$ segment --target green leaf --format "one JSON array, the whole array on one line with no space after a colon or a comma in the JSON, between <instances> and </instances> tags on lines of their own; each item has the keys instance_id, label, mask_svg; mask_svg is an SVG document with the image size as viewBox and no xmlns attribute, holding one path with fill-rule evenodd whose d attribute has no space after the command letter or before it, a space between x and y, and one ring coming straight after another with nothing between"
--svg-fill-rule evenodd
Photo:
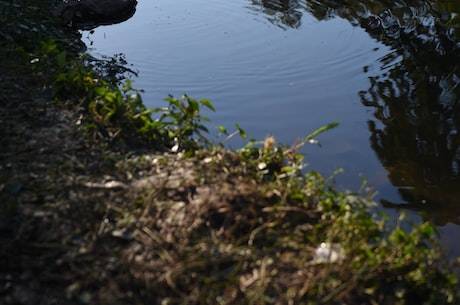
<instances>
[{"instance_id":1,"label":"green leaf","mask_svg":"<svg viewBox=\"0 0 460 305\"><path fill-rule=\"evenodd\" d=\"M281 171L287 173L292 172L296 169L294 167L290 166L285 166L281 168Z\"/></svg>"},{"instance_id":2,"label":"green leaf","mask_svg":"<svg viewBox=\"0 0 460 305\"><path fill-rule=\"evenodd\" d=\"M305 138L304 142L308 142L310 140L314 138L319 134L332 129L338 126L339 124L339 122L334 122L327 125L321 127L312 132L312 133Z\"/></svg>"},{"instance_id":3,"label":"green leaf","mask_svg":"<svg viewBox=\"0 0 460 305\"><path fill-rule=\"evenodd\" d=\"M199 111L199 106L198 102L194 99L187 97L187 100L189 104L188 111L186 112L193 114Z\"/></svg>"},{"instance_id":4,"label":"green leaf","mask_svg":"<svg viewBox=\"0 0 460 305\"><path fill-rule=\"evenodd\" d=\"M170 104L176 106L178 108L182 108L182 104L181 101L171 96L170 96L166 98L165 97L165 101L166 101Z\"/></svg>"},{"instance_id":5,"label":"green leaf","mask_svg":"<svg viewBox=\"0 0 460 305\"><path fill-rule=\"evenodd\" d=\"M246 132L242 129L239 123L236 123L235 125L238 130L239 133L242 138L245 139L247 136Z\"/></svg>"},{"instance_id":6,"label":"green leaf","mask_svg":"<svg viewBox=\"0 0 460 305\"><path fill-rule=\"evenodd\" d=\"M94 90L96 94L100 96L104 96L107 92L108 91L107 88L99 86L97 87L95 87Z\"/></svg>"},{"instance_id":7,"label":"green leaf","mask_svg":"<svg viewBox=\"0 0 460 305\"><path fill-rule=\"evenodd\" d=\"M201 101L200 99L200 103L205 106L209 109L215 112L215 108L214 107L210 101L206 99L202 99Z\"/></svg>"},{"instance_id":8,"label":"green leaf","mask_svg":"<svg viewBox=\"0 0 460 305\"><path fill-rule=\"evenodd\" d=\"M227 128L226 128L223 126L217 126L216 128L221 132L224 134L228 134Z\"/></svg>"},{"instance_id":9,"label":"green leaf","mask_svg":"<svg viewBox=\"0 0 460 305\"><path fill-rule=\"evenodd\" d=\"M62 69L67 65L66 56L67 58L67 52L65 51L63 51L59 53L56 58L56 61L59 68Z\"/></svg>"},{"instance_id":10,"label":"green leaf","mask_svg":"<svg viewBox=\"0 0 460 305\"><path fill-rule=\"evenodd\" d=\"M209 132L208 128L203 125L199 125L197 128L200 130L207 132Z\"/></svg>"}]
</instances>

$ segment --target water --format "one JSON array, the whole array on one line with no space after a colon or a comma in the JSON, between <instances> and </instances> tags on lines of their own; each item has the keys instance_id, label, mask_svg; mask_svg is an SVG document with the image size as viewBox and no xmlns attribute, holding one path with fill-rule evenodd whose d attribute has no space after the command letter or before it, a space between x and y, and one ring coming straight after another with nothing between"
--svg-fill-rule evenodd
<instances>
[{"instance_id":1,"label":"water","mask_svg":"<svg viewBox=\"0 0 460 305\"><path fill-rule=\"evenodd\" d=\"M185 93L196 99L205 98L210 100L217 109L216 113L203 113L216 125L223 125L229 128L239 122L249 135L259 140L271 134L281 143L289 144L328 123L339 121L340 127L318 136L321 147L311 145L303 149L310 167L328 176L339 167L346 171L336 177L337 187L357 190L362 184L361 174L378 192L377 200L383 200L384 205L407 203L415 205L411 218L438 218L445 244L460 253L454 237L460 230L456 222L459 218L460 210L456 196L457 174L451 170L440 175L440 182L432 182L423 170L435 166L427 165L428 160L413 146L432 143L419 128L424 124L436 129L440 120L424 117L419 109L432 93L425 93L421 98L414 75L406 67L412 64L406 55L412 50L400 47L401 33L392 29L394 19L383 11L378 18L385 29L384 33L372 31L371 6L364 8L343 7L333 1L323 4L299 1L197 0L180 1L164 0L139 0L135 16L122 24L97 28L93 34L84 33L91 52L107 55L124 53L128 62L140 73L134 87L144 89L143 99L148 108L164 105L163 98L170 94L179 96ZM435 84L444 84L444 91L435 95L440 100L455 98L457 84L452 74L441 74ZM245 142L236 139L228 145L235 148L241 147ZM426 209L420 204L423 200L438 203ZM450 151L456 151L456 136L450 140ZM443 192L453 195L448 199L437 202ZM406 113L424 122L412 124ZM443 111L427 106L434 117ZM405 17L407 12L396 7L392 10ZM434 136L437 143L447 133L443 132ZM402 193L406 188L416 195L406 196ZM398 118L407 124L387 123ZM437 188L435 192L425 192L426 186ZM364 28L359 26L359 20L369 21ZM452 182L446 189L441 182L447 180ZM401 143L393 140L403 134ZM396 213L392 207L386 211L391 214ZM412 160L423 159L417 165ZM401 79L408 89L398 83ZM419 13L427 8L420 6Z\"/></svg>"}]
</instances>

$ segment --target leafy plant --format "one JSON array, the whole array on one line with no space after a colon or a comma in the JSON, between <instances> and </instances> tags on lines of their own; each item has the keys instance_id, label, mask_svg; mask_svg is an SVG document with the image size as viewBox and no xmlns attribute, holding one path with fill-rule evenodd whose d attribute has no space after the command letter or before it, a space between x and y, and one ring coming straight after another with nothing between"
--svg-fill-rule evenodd
<instances>
[{"instance_id":1,"label":"leafy plant","mask_svg":"<svg viewBox=\"0 0 460 305\"><path fill-rule=\"evenodd\" d=\"M151 111L158 116L153 122L152 127L158 130L162 137L174 142L173 151L186 150L193 150L203 145L210 146L208 139L203 134L203 132L208 133L208 128L202 123L210 121L207 117L203 117L200 112L202 106L215 112L214 106L207 100L203 99L198 101L183 94L182 99L178 99L170 96L164 100L168 103L167 107L156 108Z\"/></svg>"}]
</instances>

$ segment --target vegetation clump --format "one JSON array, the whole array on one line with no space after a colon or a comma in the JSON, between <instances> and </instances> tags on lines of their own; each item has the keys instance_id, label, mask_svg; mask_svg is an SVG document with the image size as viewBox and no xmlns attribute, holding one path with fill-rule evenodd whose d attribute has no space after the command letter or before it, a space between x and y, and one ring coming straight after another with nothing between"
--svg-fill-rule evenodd
<instances>
[{"instance_id":1,"label":"vegetation clump","mask_svg":"<svg viewBox=\"0 0 460 305\"><path fill-rule=\"evenodd\" d=\"M132 85L81 53L76 33L61 27L46 18L47 4L31 0L0 1L1 35L5 40L1 49L0 142L2 149L0 161L0 243L0 291L3 304L459 304L459 275L447 260L436 240L436 228L430 223L410 224L401 216L394 226L376 212L366 185L357 193L335 190L332 183L314 171L305 172L303 156L296 152L299 148L336 124L325 126L291 147L279 146L270 136L261 143L250 141L242 150L230 151L206 139L205 118L200 115L200 107L215 108L206 100L167 98L165 107L149 110L142 103L140 94ZM244 131L237 125L237 133L244 136ZM218 127L222 133L229 134L224 127Z\"/></svg>"}]
</instances>

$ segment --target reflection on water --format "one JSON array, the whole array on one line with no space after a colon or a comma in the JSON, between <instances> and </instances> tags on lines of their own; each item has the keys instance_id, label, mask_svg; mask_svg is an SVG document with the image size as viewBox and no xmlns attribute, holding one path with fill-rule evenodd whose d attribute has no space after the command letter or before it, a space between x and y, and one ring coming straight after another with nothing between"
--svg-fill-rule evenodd
<instances>
[{"instance_id":1,"label":"reflection on water","mask_svg":"<svg viewBox=\"0 0 460 305\"><path fill-rule=\"evenodd\" d=\"M460 109L458 103L460 91L459 61L460 57L460 2L446 1L401 1L397 2L379 1L312 1L302 7L303 1L276 1L252 1L264 7L262 11L270 15L269 20L278 26L281 22L285 27L298 28L303 10L308 11L319 20L340 17L366 29L371 36L391 47L393 51L381 59L381 74L370 77L370 89L359 93L363 104L374 109L374 120L369 121L369 125L371 146L388 172L390 181L400 192L403 203L392 202L383 199L382 204L387 207L402 207L423 211L426 218L432 218L439 226L449 222L460 224L460 152L459 117Z\"/></svg>"},{"instance_id":2,"label":"reflection on water","mask_svg":"<svg viewBox=\"0 0 460 305\"><path fill-rule=\"evenodd\" d=\"M262 12L269 16L267 19L272 23L282 28L288 27L295 28L300 27L301 23L302 15L303 17L301 2L294 0L253 0L252 3L254 8L258 6L262 7Z\"/></svg>"},{"instance_id":3,"label":"reflection on water","mask_svg":"<svg viewBox=\"0 0 460 305\"><path fill-rule=\"evenodd\" d=\"M392 184L399 188L405 207L424 211L427 218L432 218L439 226L449 222L460 224L460 167L459 109L457 105L460 91L458 70L459 60L458 36L456 36L460 6L455 7L451 1L414 1L411 6L402 6L397 3L385 9L386 17L394 26L386 28L380 12L373 12L379 19L381 27L370 30L373 36L393 47L394 53L386 59L386 73L370 78L370 88L361 94L363 104L375 109L375 121L369 122L372 147L387 170ZM383 201L384 206L397 206L397 203Z\"/></svg>"},{"instance_id":4,"label":"reflection on water","mask_svg":"<svg viewBox=\"0 0 460 305\"><path fill-rule=\"evenodd\" d=\"M362 102L365 106L374 108L374 120L369 121L369 125L371 146L388 172L391 183L399 189L403 203L396 203L382 199L382 204L387 207L403 207L424 211L425 218L432 218L439 226L449 222L460 224L460 160L459 109L458 105L460 77L458 73L459 51L460 3L449 1L416 1L402 2L364 1L314 1L303 7L299 1L287 0L252 2L263 6L263 12L270 15L269 20L274 24L297 28L301 22L302 10L306 10L320 20L336 17L344 18L363 27L375 38L391 47L394 51L381 59L381 74L369 78L370 86L368 90L360 93Z\"/></svg>"},{"instance_id":5,"label":"reflection on water","mask_svg":"<svg viewBox=\"0 0 460 305\"><path fill-rule=\"evenodd\" d=\"M96 0L68 0L60 2L55 9L55 14L61 17L62 21L69 26L71 26L79 29L90 30L102 25L109 25L123 22L131 18L134 14L136 10L137 0L118 0L114 1Z\"/></svg>"}]
</instances>

